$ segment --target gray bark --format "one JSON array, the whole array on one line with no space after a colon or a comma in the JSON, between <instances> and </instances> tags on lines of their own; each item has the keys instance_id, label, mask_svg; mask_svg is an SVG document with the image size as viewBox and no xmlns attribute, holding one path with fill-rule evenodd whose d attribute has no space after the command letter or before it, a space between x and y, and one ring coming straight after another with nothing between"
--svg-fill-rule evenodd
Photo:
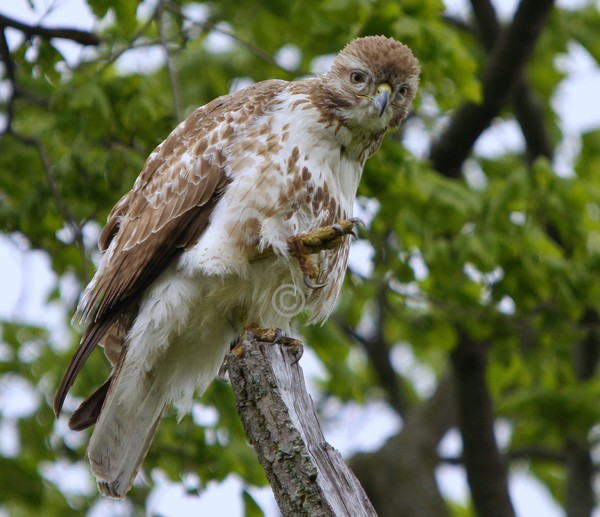
<instances>
[{"instance_id":1,"label":"gray bark","mask_svg":"<svg viewBox=\"0 0 600 517\"><path fill-rule=\"evenodd\" d=\"M323 435L312 400L307 393L302 371L291 348L257 341L243 336L241 344L227 357L226 362L239 414L247 434L266 473L283 516L330 516L375 517L376 513L357 479L344 461L340 453L327 443Z\"/></svg>"}]
</instances>

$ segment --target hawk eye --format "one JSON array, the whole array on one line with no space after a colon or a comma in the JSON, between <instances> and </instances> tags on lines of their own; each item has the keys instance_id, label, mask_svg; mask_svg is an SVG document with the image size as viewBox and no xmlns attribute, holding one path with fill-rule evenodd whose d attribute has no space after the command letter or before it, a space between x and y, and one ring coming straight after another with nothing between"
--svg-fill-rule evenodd
<instances>
[{"instance_id":1,"label":"hawk eye","mask_svg":"<svg viewBox=\"0 0 600 517\"><path fill-rule=\"evenodd\" d=\"M366 76L367 75L362 72L358 71L353 71L350 76L351 81L353 84L357 84L364 83L366 80Z\"/></svg>"}]
</instances>

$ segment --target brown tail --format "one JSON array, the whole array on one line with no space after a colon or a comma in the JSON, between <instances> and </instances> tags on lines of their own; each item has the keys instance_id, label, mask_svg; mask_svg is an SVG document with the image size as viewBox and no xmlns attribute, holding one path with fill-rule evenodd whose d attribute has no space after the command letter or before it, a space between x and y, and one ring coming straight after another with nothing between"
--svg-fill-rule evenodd
<instances>
[{"instance_id":1,"label":"brown tail","mask_svg":"<svg viewBox=\"0 0 600 517\"><path fill-rule=\"evenodd\" d=\"M69 426L71 430L80 431L85 429L96 423L98 419L112 381L113 379L113 375L91 395L81 403L79 407L72 415L69 420Z\"/></svg>"}]
</instances>

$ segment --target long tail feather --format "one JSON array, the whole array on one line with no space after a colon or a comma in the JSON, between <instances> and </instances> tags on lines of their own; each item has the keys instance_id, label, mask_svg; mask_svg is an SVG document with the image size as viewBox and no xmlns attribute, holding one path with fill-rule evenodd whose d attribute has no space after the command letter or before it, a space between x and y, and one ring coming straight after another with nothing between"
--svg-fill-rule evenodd
<instances>
[{"instance_id":1,"label":"long tail feather","mask_svg":"<svg viewBox=\"0 0 600 517\"><path fill-rule=\"evenodd\" d=\"M113 378L112 374L96 391L81 403L79 407L72 415L69 420L69 426L71 430L79 431L87 428L96 423L99 416L106 397L111 385Z\"/></svg>"},{"instance_id":2,"label":"long tail feather","mask_svg":"<svg viewBox=\"0 0 600 517\"><path fill-rule=\"evenodd\" d=\"M129 383L126 390L122 386L125 371L114 380L89 443L88 455L92 470L98 481L98 485L101 492L111 497L123 498L129 490L153 440L167 400L165 392L157 382L141 382L134 386Z\"/></svg>"}]
</instances>

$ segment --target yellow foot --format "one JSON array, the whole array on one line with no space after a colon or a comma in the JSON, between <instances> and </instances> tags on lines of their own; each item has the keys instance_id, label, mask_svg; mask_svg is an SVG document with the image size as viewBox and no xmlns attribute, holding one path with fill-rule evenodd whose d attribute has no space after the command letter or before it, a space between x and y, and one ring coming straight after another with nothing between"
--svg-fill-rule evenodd
<instances>
[{"instance_id":1,"label":"yellow foot","mask_svg":"<svg viewBox=\"0 0 600 517\"><path fill-rule=\"evenodd\" d=\"M242 339L257 339L258 341L265 342L282 346L289 347L295 357L293 364L297 363L301 358L303 354L303 344L300 340L286 336L283 333L280 328L265 328L253 327L245 330L242 335Z\"/></svg>"},{"instance_id":2,"label":"yellow foot","mask_svg":"<svg viewBox=\"0 0 600 517\"><path fill-rule=\"evenodd\" d=\"M292 254L298 259L303 275L304 282L306 286L312 289L318 289L323 287L327 284L314 284L313 280L317 278L319 274L319 269L310 255L319 253L320 251L336 249L341 245L345 236L350 235L357 237L353 226L361 220L357 218L352 218L347 220L343 220L331 226L317 228L313 230L292 237L288 239L288 248Z\"/></svg>"},{"instance_id":3,"label":"yellow foot","mask_svg":"<svg viewBox=\"0 0 600 517\"><path fill-rule=\"evenodd\" d=\"M230 353L225 358L218 372L218 378L224 381L227 380L226 375L229 365L231 355L238 357L242 357L244 353L244 341L254 339L263 342L289 347L295 358L291 364L296 364L301 358L303 354L303 344L300 340L286 336L283 333L280 328L269 328L251 327L246 329L230 344Z\"/></svg>"}]
</instances>

